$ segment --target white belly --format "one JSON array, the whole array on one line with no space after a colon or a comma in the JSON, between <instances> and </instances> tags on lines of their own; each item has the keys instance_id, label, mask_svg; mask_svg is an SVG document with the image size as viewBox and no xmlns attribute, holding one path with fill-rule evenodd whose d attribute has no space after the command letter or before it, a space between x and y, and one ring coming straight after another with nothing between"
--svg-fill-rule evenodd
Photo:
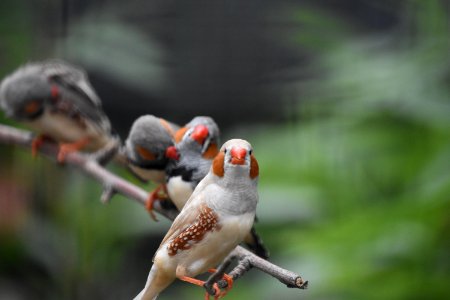
<instances>
[{"instance_id":1,"label":"white belly","mask_svg":"<svg viewBox=\"0 0 450 300\"><path fill-rule=\"evenodd\" d=\"M67 143L71 143L90 137L91 141L87 148L95 149L99 149L108 143L109 137L97 127L89 123L91 122L86 122L86 127L80 126L79 123L61 114L45 111L44 115L33 121L26 123L32 128L42 134L50 136L58 142Z\"/></svg>"},{"instance_id":2,"label":"white belly","mask_svg":"<svg viewBox=\"0 0 450 300\"><path fill-rule=\"evenodd\" d=\"M178 176L170 178L166 185L169 196L172 201L178 209L179 210L181 210L193 192L192 185L189 183L182 180L181 176Z\"/></svg>"}]
</instances>

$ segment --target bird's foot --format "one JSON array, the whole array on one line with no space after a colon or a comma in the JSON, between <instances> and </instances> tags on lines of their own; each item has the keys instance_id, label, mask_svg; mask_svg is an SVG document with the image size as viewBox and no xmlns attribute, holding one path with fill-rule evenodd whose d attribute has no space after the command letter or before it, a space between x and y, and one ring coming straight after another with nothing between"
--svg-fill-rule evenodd
<instances>
[{"instance_id":1,"label":"bird's foot","mask_svg":"<svg viewBox=\"0 0 450 300\"><path fill-rule=\"evenodd\" d=\"M151 217L154 221L158 221L155 214L154 215L153 209L154 201L159 200L164 200L168 199L168 197L166 187L164 184L161 184L151 192L147 200L146 204L146 208L149 213Z\"/></svg>"},{"instance_id":2,"label":"bird's foot","mask_svg":"<svg viewBox=\"0 0 450 300\"><path fill-rule=\"evenodd\" d=\"M90 138L84 138L72 143L61 144L59 150L57 158L58 163L64 163L65 159L68 153L75 152L83 148L90 142Z\"/></svg>"},{"instance_id":3,"label":"bird's foot","mask_svg":"<svg viewBox=\"0 0 450 300\"><path fill-rule=\"evenodd\" d=\"M222 278L224 280L227 282L227 286L224 291L221 291L219 288L219 298L221 298L223 297L232 289L234 280L233 279L230 275L223 273ZM209 273L213 273L217 272L217 269L213 269L213 268L208 270Z\"/></svg>"},{"instance_id":4,"label":"bird's foot","mask_svg":"<svg viewBox=\"0 0 450 300\"><path fill-rule=\"evenodd\" d=\"M32 140L31 148L32 152L32 157L35 158L40 148L44 143L46 141L48 141L52 139L46 135L40 134Z\"/></svg>"},{"instance_id":5,"label":"bird's foot","mask_svg":"<svg viewBox=\"0 0 450 300\"><path fill-rule=\"evenodd\" d=\"M203 287L204 287L205 283L205 281L186 276L180 276L179 279L183 281L189 282L189 283ZM217 284L216 282L213 286L214 291L215 291L214 295L214 299L216 300L221 298L223 297L221 293L222 293L220 289ZM210 295L207 291L205 294L205 300L209 300L210 299Z\"/></svg>"}]
</instances>

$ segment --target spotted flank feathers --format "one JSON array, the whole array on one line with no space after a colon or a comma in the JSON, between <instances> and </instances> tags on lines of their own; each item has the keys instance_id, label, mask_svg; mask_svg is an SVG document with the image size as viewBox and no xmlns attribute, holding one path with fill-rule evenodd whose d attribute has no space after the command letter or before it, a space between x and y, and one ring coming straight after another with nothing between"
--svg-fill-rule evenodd
<instances>
[{"instance_id":1,"label":"spotted flank feathers","mask_svg":"<svg viewBox=\"0 0 450 300\"><path fill-rule=\"evenodd\" d=\"M216 213L214 213L212 209L205 205L202 208L200 213L196 219L195 223L191 225L185 229L177 236L173 239L171 243L167 246L168 253L171 257L175 255L180 251L190 249L192 245L197 243L202 240L207 232L212 231L218 229L218 217Z\"/></svg>"}]
</instances>

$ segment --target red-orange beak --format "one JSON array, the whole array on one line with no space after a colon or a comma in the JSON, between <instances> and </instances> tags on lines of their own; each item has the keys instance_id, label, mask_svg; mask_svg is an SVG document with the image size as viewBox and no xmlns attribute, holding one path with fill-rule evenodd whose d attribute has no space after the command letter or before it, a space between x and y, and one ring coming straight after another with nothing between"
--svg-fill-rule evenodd
<instances>
[{"instance_id":1,"label":"red-orange beak","mask_svg":"<svg viewBox=\"0 0 450 300\"><path fill-rule=\"evenodd\" d=\"M235 147L231 149L231 163L237 165L242 165L245 163L245 159L247 152L247 150L243 148L239 147Z\"/></svg>"},{"instance_id":2,"label":"red-orange beak","mask_svg":"<svg viewBox=\"0 0 450 300\"><path fill-rule=\"evenodd\" d=\"M165 154L165 156L168 158L175 160L178 160L179 158L179 154L175 146L170 146L166 149Z\"/></svg>"},{"instance_id":3,"label":"red-orange beak","mask_svg":"<svg viewBox=\"0 0 450 300\"><path fill-rule=\"evenodd\" d=\"M194 129L191 135L191 138L198 142L202 146L207 137L209 133L208 128L204 125L197 125Z\"/></svg>"}]
</instances>

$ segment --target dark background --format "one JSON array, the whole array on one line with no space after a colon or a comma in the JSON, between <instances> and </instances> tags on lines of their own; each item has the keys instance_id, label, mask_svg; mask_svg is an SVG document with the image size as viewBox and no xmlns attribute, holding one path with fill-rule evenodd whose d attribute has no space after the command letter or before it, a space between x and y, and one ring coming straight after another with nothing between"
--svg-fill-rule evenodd
<instances>
[{"instance_id":1,"label":"dark background","mask_svg":"<svg viewBox=\"0 0 450 300\"><path fill-rule=\"evenodd\" d=\"M252 143L261 168L258 230L270 249L275 263L299 273L312 283L307 291L289 289L263 273L252 271L239 281L228 297L234 299L439 299L449 294L450 166L450 76L449 5L447 1L430 0L372 1L235 1L159 1L71 0L21 1L5 0L0 3L0 77L4 76L25 62L53 57L63 58L86 69L116 130L125 138L134 119L143 114L153 114L184 125L195 115L211 115L223 131L223 141L231 137L243 137ZM155 224L137 204L117 195L108 207L98 203L101 187L75 170L58 166L43 158L32 159L30 153L15 147L0 145L0 299L131 299L144 285L154 252L169 225L166 220ZM203 296L202 290L177 281L161 295L161 299L197 299ZM138 184L125 170L111 166L113 171ZM22 126L6 119L0 111L0 123ZM153 186L140 184L150 191Z\"/></svg>"}]
</instances>

